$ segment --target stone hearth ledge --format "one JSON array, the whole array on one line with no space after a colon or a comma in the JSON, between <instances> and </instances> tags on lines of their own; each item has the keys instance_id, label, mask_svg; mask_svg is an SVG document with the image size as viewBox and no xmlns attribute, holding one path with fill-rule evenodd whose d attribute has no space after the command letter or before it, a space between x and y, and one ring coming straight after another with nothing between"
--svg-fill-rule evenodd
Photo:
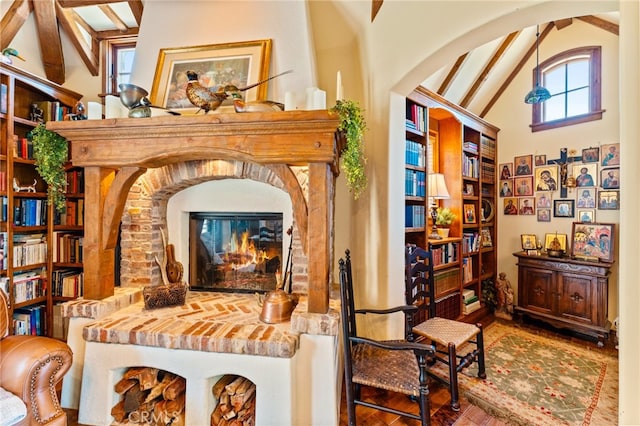
<instances>
[{"instance_id":1,"label":"stone hearth ledge","mask_svg":"<svg viewBox=\"0 0 640 426\"><path fill-rule=\"evenodd\" d=\"M74 307L68 306L66 312L88 317L87 309L97 320L85 325L82 334L85 341L90 342L126 344L199 351L256 355L284 358L291 358L299 348L299 334L326 335L338 336L339 326L339 301L331 300L329 313L323 314L307 313L307 298L302 296L289 322L277 324L265 324L259 320L261 309L254 294L204 292L193 292L189 291L184 305L151 310L145 310L143 301L137 301L121 309L113 311L107 315L98 317L97 313L110 311L109 307L100 307L100 301L84 301L93 303L83 305L79 300Z\"/></svg>"}]
</instances>

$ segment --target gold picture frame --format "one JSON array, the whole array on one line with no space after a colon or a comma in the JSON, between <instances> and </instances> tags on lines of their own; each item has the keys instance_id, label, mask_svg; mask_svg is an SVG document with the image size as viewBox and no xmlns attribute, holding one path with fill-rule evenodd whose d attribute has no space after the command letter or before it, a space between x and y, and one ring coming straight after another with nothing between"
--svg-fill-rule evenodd
<instances>
[{"instance_id":1,"label":"gold picture frame","mask_svg":"<svg viewBox=\"0 0 640 426\"><path fill-rule=\"evenodd\" d=\"M218 86L232 84L238 87L244 87L268 78L272 43L271 39L185 47L160 49L150 96L151 104L185 113L199 111L189 101L186 96L186 71L193 70L198 74L200 83L215 91ZM266 100L267 95L267 83L242 92L244 101ZM221 111L232 110L232 100L225 100L221 107Z\"/></svg>"},{"instance_id":2,"label":"gold picture frame","mask_svg":"<svg viewBox=\"0 0 640 426\"><path fill-rule=\"evenodd\" d=\"M567 252L567 234L550 233L546 233L545 236L544 249L547 250L550 246L554 239L557 238L559 243L560 243L561 249L562 251Z\"/></svg>"}]
</instances>

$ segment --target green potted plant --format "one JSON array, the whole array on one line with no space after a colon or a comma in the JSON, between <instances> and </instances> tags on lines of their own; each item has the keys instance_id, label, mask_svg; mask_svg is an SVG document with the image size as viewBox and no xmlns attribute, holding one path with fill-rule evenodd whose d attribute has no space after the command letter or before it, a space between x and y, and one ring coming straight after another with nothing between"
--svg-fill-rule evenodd
<instances>
[{"instance_id":1,"label":"green potted plant","mask_svg":"<svg viewBox=\"0 0 640 426\"><path fill-rule=\"evenodd\" d=\"M40 124L30 132L29 136L33 143L33 147L36 169L42 178L48 185L48 197L49 201L58 211L62 211L65 207L66 174L64 166L68 159L68 143L66 139L55 132L46 129L45 124Z\"/></svg>"},{"instance_id":2,"label":"green potted plant","mask_svg":"<svg viewBox=\"0 0 640 426\"><path fill-rule=\"evenodd\" d=\"M450 225L454 222L456 218L456 214L452 212L449 208L445 207L439 207L437 210L436 223L437 228L438 226L438 233L444 237L448 237L449 229Z\"/></svg>"},{"instance_id":3,"label":"green potted plant","mask_svg":"<svg viewBox=\"0 0 640 426\"><path fill-rule=\"evenodd\" d=\"M364 133L367 127L363 112L358 103L350 100L338 100L337 104L330 110L339 116L341 123L339 128L344 134L347 142L345 147L341 153L341 169L345 174L348 187L353 195L354 199L358 199L367 186L368 182L365 172L366 159L364 155Z\"/></svg>"}]
</instances>

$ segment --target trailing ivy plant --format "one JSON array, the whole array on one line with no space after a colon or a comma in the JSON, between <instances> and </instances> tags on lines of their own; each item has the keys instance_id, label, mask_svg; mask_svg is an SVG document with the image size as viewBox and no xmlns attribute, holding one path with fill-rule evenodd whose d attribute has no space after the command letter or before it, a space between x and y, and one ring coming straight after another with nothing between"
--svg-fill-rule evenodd
<instances>
[{"instance_id":1,"label":"trailing ivy plant","mask_svg":"<svg viewBox=\"0 0 640 426\"><path fill-rule=\"evenodd\" d=\"M30 132L30 137L33 143L33 147L36 169L42 178L48 185L48 198L50 203L59 211L63 211L65 206L66 174L64 165L68 158L68 143L66 139L55 132L46 129L45 124L40 124Z\"/></svg>"},{"instance_id":2,"label":"trailing ivy plant","mask_svg":"<svg viewBox=\"0 0 640 426\"><path fill-rule=\"evenodd\" d=\"M338 100L337 103L331 110L339 116L341 123L339 129L344 133L347 143L341 154L342 161L341 168L345 174L347 185L353 195L354 199L358 199L359 197L367 187L368 182L365 170L366 159L364 155L364 133L367 127L362 110L357 102L349 100Z\"/></svg>"}]
</instances>

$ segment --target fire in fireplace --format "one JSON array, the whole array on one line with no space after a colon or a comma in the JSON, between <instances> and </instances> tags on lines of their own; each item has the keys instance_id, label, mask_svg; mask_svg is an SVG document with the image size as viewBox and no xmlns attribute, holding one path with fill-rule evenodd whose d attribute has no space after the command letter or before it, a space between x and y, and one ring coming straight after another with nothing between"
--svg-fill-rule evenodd
<instances>
[{"instance_id":1,"label":"fire in fireplace","mask_svg":"<svg viewBox=\"0 0 640 426\"><path fill-rule=\"evenodd\" d=\"M283 245L283 213L261 213L247 212L237 213L191 212L189 216L190 286L195 290L239 292L267 292L276 288L276 276L281 272Z\"/></svg>"}]
</instances>

